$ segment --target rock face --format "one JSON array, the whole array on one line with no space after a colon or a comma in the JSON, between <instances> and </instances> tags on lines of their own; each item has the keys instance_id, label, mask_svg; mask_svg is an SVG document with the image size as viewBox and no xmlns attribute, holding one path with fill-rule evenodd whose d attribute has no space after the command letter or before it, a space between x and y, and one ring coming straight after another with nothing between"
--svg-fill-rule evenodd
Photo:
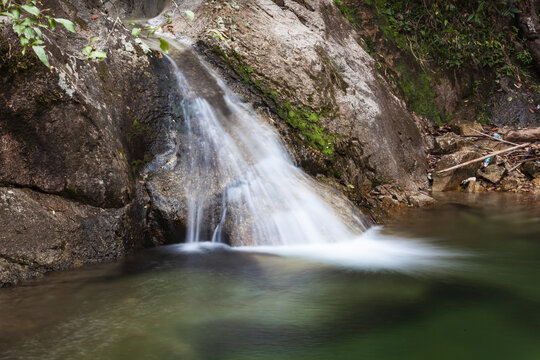
<instances>
[{"instance_id":1,"label":"rock face","mask_svg":"<svg viewBox=\"0 0 540 360\"><path fill-rule=\"evenodd\" d=\"M77 35L58 30L47 36L47 48L53 71L49 71L31 54L21 56L18 40L8 26L0 29L0 153L0 287L50 270L67 268L85 263L116 258L147 241L146 221L148 198L143 188L135 179L136 167L156 153L162 151L161 144L153 140L160 137L169 106L167 95L169 65L152 54L146 54L133 42L129 31L109 19L97 2L73 0L69 1L48 1L47 5L57 17L70 18L77 24ZM102 39L94 44L107 52L107 59L102 62L89 62L81 54L82 49L94 35Z\"/></svg>"},{"instance_id":2,"label":"rock face","mask_svg":"<svg viewBox=\"0 0 540 360\"><path fill-rule=\"evenodd\" d=\"M122 25L110 19L119 16L153 16L167 1L113 1L104 6L101 1L51 0L46 4L56 16L71 19L77 26L77 35L57 31L48 35L46 44L53 70L49 71L31 55L18 55L18 40L8 27L0 28L0 208L0 285L10 284L46 272L119 257L140 245L182 241L186 225L184 197L181 192L167 192L167 186L180 187L184 174L167 173L171 154L182 153L182 134L175 135L172 118L179 119L168 63L152 53L145 54ZM426 164L423 141L419 130L402 102L391 93L384 79L377 73L375 63L359 44L357 34L330 0L292 1L249 0L236 2L190 0L174 6L169 13L183 16L162 27L173 34L185 34L196 40L197 50L232 80L231 84L275 123L298 163L312 174L324 173L335 177L358 197L382 184L410 193L425 185ZM91 37L101 38L94 45L108 54L104 62L88 62L81 53ZM156 155L157 159L145 167L151 181L136 181L137 170ZM182 6L195 12L195 21L187 21ZM420 196L414 203L427 202ZM191 71L197 76L197 64ZM153 171L160 174L151 180Z\"/></svg>"},{"instance_id":3,"label":"rock face","mask_svg":"<svg viewBox=\"0 0 540 360\"><path fill-rule=\"evenodd\" d=\"M145 204L142 198L124 207L107 209L91 206L68 200L59 196L45 194L29 189L8 188L2 187L0 191L0 226L3 230L0 234L0 285L13 284L21 280L30 278L52 270L66 269L88 263L117 259L143 243L145 239L145 215L141 210Z\"/></svg>"},{"instance_id":4,"label":"rock face","mask_svg":"<svg viewBox=\"0 0 540 360\"><path fill-rule=\"evenodd\" d=\"M173 20L168 29L175 34L181 33L198 40L199 50L215 61L234 71L233 77L246 83L262 104L269 106L282 119L277 126L283 130L284 123L293 136L283 136L290 143L302 138L304 147L290 146L300 165L313 173L322 172L331 173L362 192L368 191L379 184L389 182L407 190L415 190L424 184L426 165L423 143L418 129L401 102L388 89L386 82L377 73L374 62L359 44L357 35L335 6L332 0L274 2L269 0L248 0L231 4L222 2L205 2L194 8L195 20L191 22L182 18Z\"/></svg>"}]
</instances>

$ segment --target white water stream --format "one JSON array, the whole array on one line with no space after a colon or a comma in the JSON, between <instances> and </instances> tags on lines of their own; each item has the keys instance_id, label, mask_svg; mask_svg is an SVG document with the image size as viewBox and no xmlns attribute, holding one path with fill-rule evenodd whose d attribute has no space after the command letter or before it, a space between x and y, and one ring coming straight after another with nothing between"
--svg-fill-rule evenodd
<instances>
[{"instance_id":1,"label":"white water stream","mask_svg":"<svg viewBox=\"0 0 540 360\"><path fill-rule=\"evenodd\" d=\"M181 107L183 119L182 149L178 165L184 175L183 186L188 208L186 244L178 245L178 251L198 252L224 248L221 244L233 244L236 250L271 254L300 258L350 268L373 270L388 270L408 272L449 269L455 265L453 260L465 254L449 251L422 241L413 241L384 235L379 227L370 229L356 208L340 195L311 178L295 165L275 129L229 89L216 74L195 56L195 67L187 61L171 59L178 88L182 98ZM191 46L179 43L178 38L170 44L182 53Z\"/></svg>"},{"instance_id":2,"label":"white water stream","mask_svg":"<svg viewBox=\"0 0 540 360\"><path fill-rule=\"evenodd\" d=\"M215 79L226 105L212 106L206 98L197 92L175 63L175 72L179 89L183 97L182 107L186 129L187 149L182 158L183 171L187 175L184 184L189 206L187 244L178 246L180 251L201 252L225 248L217 244L225 242L225 234L238 237L235 244L248 245L234 248L239 251L265 253L298 258L344 267L373 271L384 270L407 272L447 270L453 267L455 257L462 257L463 253L451 252L421 241L414 241L383 235L379 226L368 230L366 225L354 212L350 203L331 193L294 165L278 134L246 104L236 97L210 69L205 68ZM222 208L218 223L208 232L208 212L212 212L216 194L220 194ZM204 234L213 234L206 239ZM211 246L208 241L216 244Z\"/></svg>"},{"instance_id":3,"label":"white water stream","mask_svg":"<svg viewBox=\"0 0 540 360\"><path fill-rule=\"evenodd\" d=\"M242 239L241 243L253 245L282 245L335 242L353 238L366 229L364 223L350 211L350 204L343 202L347 206L337 211L348 214L350 221L345 224L332 206L319 196L320 186L300 169L295 166L276 132L247 105L234 96L219 79L215 78L224 99L225 108L214 107L209 101L197 93L178 67L174 65L179 89L184 98L182 105L188 144L182 162L187 178L184 184L188 200L188 225L187 242L211 241L224 243L224 233L226 229ZM203 237L208 211L212 211L208 206L214 199L217 193L221 194L222 210L219 223L213 230L211 239Z\"/></svg>"}]
</instances>

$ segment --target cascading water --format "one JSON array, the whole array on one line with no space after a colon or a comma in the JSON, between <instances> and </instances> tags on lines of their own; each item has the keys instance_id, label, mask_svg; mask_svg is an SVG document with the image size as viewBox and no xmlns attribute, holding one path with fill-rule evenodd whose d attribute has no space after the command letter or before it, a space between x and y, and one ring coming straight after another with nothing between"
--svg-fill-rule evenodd
<instances>
[{"instance_id":1,"label":"cascading water","mask_svg":"<svg viewBox=\"0 0 540 360\"><path fill-rule=\"evenodd\" d=\"M407 272L440 270L452 268L456 257L462 257L461 253L451 252L423 242L384 235L381 227L373 227L368 230L361 213L340 194L316 181L295 166L277 132L247 104L234 95L212 70L208 67L182 43L171 40L170 60L174 70L176 87L181 96L176 114L180 119L171 133L170 147L148 167L154 173L148 183L156 201L187 225L185 243L174 247L177 251L195 253L218 250L230 251L230 247L221 244L233 245L233 250L252 253L264 253L298 258L350 268Z\"/></svg>"},{"instance_id":2,"label":"cascading water","mask_svg":"<svg viewBox=\"0 0 540 360\"><path fill-rule=\"evenodd\" d=\"M381 227L373 227L368 230L362 214L338 192L316 181L295 166L279 136L273 127L247 104L237 97L203 61L191 51L191 40L179 34L170 39L171 51L169 59L174 69L176 87L181 98L175 113L181 119L169 133L168 148L147 167L153 174L147 185L157 201L167 214L176 214L171 220L187 224L185 243L174 248L182 252L203 252L215 249L231 249L217 244L232 244L235 250L289 256L339 266L371 270L386 269L407 272L447 269L454 266L454 259L465 254L445 250L423 242L407 240L382 234ZM161 16L147 21L156 26L167 20ZM180 234L183 228L172 232Z\"/></svg>"},{"instance_id":3,"label":"cascading water","mask_svg":"<svg viewBox=\"0 0 540 360\"><path fill-rule=\"evenodd\" d=\"M214 107L203 95L199 94L173 61L178 86L183 98L182 107L185 124L187 144L182 160L183 171L189 175L184 183L188 204L188 219L187 242L211 241L224 242L224 234L234 233L238 239L236 244L271 245L326 243L349 239L366 229L364 223L346 208L341 209L340 213L349 213L350 222L346 225L330 204L321 198L319 185L302 171L294 165L276 132L272 129L248 106L235 97L218 78L214 77L223 95L224 106ZM212 230L207 223L216 194L221 194L221 213L217 224Z\"/></svg>"}]
</instances>

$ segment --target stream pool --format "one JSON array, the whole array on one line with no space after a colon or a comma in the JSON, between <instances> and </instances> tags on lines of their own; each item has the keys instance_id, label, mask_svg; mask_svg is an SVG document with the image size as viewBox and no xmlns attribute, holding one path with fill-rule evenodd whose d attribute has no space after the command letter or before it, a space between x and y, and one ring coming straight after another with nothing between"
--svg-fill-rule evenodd
<instances>
[{"instance_id":1,"label":"stream pool","mask_svg":"<svg viewBox=\"0 0 540 360\"><path fill-rule=\"evenodd\" d=\"M384 247L356 246L338 251L323 248L302 256L302 249L277 251L281 256L246 249L238 251L222 246L197 246L175 245L143 251L121 262L88 266L69 272L51 274L14 288L0 289L0 359L210 359L214 360L277 359L400 359L491 359L540 360L540 203L511 195L481 194L473 198L454 195L445 205L435 210L414 210L394 223L372 232L368 242L382 243L395 250L395 254ZM396 256L408 261L393 262Z\"/></svg>"}]
</instances>

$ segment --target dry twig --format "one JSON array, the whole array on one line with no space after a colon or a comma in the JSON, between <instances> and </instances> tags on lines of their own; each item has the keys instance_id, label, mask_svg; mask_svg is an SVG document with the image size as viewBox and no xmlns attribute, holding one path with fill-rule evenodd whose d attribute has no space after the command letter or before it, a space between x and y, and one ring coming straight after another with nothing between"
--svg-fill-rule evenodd
<instances>
[{"instance_id":1,"label":"dry twig","mask_svg":"<svg viewBox=\"0 0 540 360\"><path fill-rule=\"evenodd\" d=\"M483 132L478 131L474 129L470 129L470 130L486 137L487 137L492 140L497 141L515 146L518 145L518 144L501 139L495 137L491 135L483 133Z\"/></svg>"},{"instance_id":2,"label":"dry twig","mask_svg":"<svg viewBox=\"0 0 540 360\"><path fill-rule=\"evenodd\" d=\"M458 165L445 169L438 171L439 174L459 168L477 162L481 161L494 156L513 151L514 150L525 147L531 145L530 143L526 143L526 144L517 145L513 147L502 150L496 151L482 157L474 159Z\"/></svg>"}]
</instances>

